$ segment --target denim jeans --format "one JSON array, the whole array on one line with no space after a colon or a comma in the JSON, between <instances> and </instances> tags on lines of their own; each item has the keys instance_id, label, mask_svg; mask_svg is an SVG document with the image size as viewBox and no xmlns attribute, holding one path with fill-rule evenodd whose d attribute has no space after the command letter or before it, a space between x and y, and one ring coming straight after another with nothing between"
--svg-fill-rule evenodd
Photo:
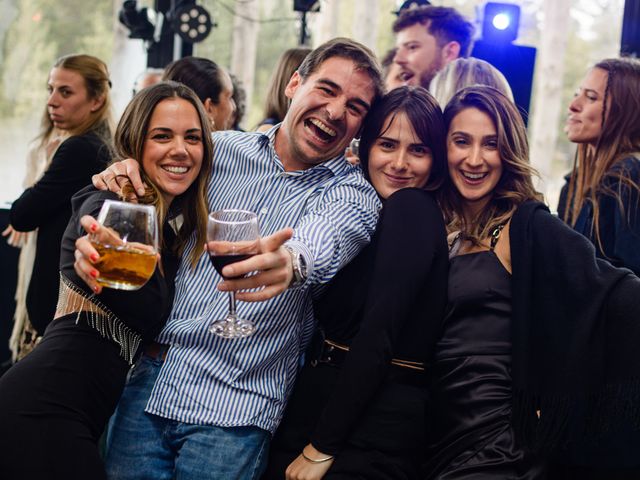
<instances>
[{"instance_id":1,"label":"denim jeans","mask_svg":"<svg viewBox=\"0 0 640 480\"><path fill-rule=\"evenodd\" d=\"M106 466L108 478L114 480L162 480L166 479L187 480L197 479L248 480L259 478L266 465L270 436L268 432L257 427L248 426L227 428L208 425L192 425L145 413L144 409L163 362L143 355L132 371L116 411L111 420L107 436Z\"/></svg>"}]
</instances>

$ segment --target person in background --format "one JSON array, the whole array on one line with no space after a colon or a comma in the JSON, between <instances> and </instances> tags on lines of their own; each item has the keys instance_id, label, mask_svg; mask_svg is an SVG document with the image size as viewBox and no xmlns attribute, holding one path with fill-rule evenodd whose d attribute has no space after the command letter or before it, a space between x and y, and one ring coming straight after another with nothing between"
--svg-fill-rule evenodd
<instances>
[{"instance_id":1,"label":"person in background","mask_svg":"<svg viewBox=\"0 0 640 480\"><path fill-rule=\"evenodd\" d=\"M231 129L238 131L245 131L241 126L246 110L246 92L240 80L235 75L229 74L233 85L233 100L236 107L233 116Z\"/></svg>"},{"instance_id":2,"label":"person in background","mask_svg":"<svg viewBox=\"0 0 640 480\"><path fill-rule=\"evenodd\" d=\"M640 403L640 392L635 387L640 379L640 358L635 354L640 337L640 301L640 279L627 269L619 269L596 257L592 243L549 212L533 185L526 132L522 117L513 102L491 86L470 86L455 94L443 112L448 131L447 139L449 175L440 199L451 236L448 296L448 309L429 375L432 414L427 429L431 439L424 479L498 478L545 479L548 459L572 440L572 429L595 440L604 433L629 425L640 426L640 411L628 407ZM582 417L573 414L582 404L590 414Z\"/></svg>"},{"instance_id":3,"label":"person in background","mask_svg":"<svg viewBox=\"0 0 640 480\"><path fill-rule=\"evenodd\" d=\"M30 352L38 335L28 320L26 301L27 291L31 278L36 249L37 231L21 232L14 230L10 224L1 234L7 238L7 244L20 249L18 264L15 298L16 306L14 314L14 322L9 344L12 355L11 361L14 362L20 359ZM50 120L47 108L45 108L42 121L43 130L30 146L27 155L26 175L22 185L26 189L32 187L41 177L50 164L53 155L62 141L66 137L65 133L55 128L49 129Z\"/></svg>"},{"instance_id":4,"label":"person in background","mask_svg":"<svg viewBox=\"0 0 640 480\"><path fill-rule=\"evenodd\" d=\"M303 47L289 49L282 53L271 77L267 91L264 110L264 118L258 125L256 130L260 132L266 131L283 120L289 107L289 100L285 93L285 88L294 72L298 69L302 62L311 51L311 48Z\"/></svg>"},{"instance_id":5,"label":"person in background","mask_svg":"<svg viewBox=\"0 0 640 480\"><path fill-rule=\"evenodd\" d=\"M181 83L164 82L145 89L131 101L124 113L115 134L115 159L131 157L139 158L147 188L144 195L138 197L130 190L124 193L124 199L134 198L136 203L155 205L160 233L160 264L149 281L137 291L105 289L96 296L73 271L75 242L87 226L99 239L106 234L95 219L104 201L119 199L118 195L88 187L73 197L73 214L62 239L59 294L55 285L48 285L58 293L58 306L42 340L31 354L11 368L0 380L0 450L0 476L3 480L70 479L106 479L104 468L96 445L121 394L128 371L144 344L154 339L170 312L178 263L192 232L202 244L206 238L206 209L205 192L210 175L213 151L206 113L195 94ZM199 254L193 252L187 257L190 268L195 268ZM180 174L166 169L166 164L183 170ZM182 220L180 228L174 230L178 215Z\"/></svg>"},{"instance_id":6,"label":"person in background","mask_svg":"<svg viewBox=\"0 0 640 480\"><path fill-rule=\"evenodd\" d=\"M573 168L563 189L558 207L559 216L575 229L591 240L599 257L606 259L617 266L625 266L640 276L640 136L640 61L629 58L607 59L597 63L586 75L570 104L565 130L570 141L578 145Z\"/></svg>"},{"instance_id":7,"label":"person in background","mask_svg":"<svg viewBox=\"0 0 640 480\"><path fill-rule=\"evenodd\" d=\"M486 85L495 88L513 101L513 95L509 83L500 71L484 60L468 57L470 58L459 58L451 62L438 72L431 82L429 89L430 93L435 97L443 110L455 93L468 86L477 85Z\"/></svg>"},{"instance_id":8,"label":"person in background","mask_svg":"<svg viewBox=\"0 0 640 480\"><path fill-rule=\"evenodd\" d=\"M133 89L133 94L134 96L143 89L147 87L155 84L161 81L164 73L164 69L158 68L149 67L139 74L137 78L135 79Z\"/></svg>"},{"instance_id":9,"label":"person in background","mask_svg":"<svg viewBox=\"0 0 640 480\"><path fill-rule=\"evenodd\" d=\"M111 158L111 139L113 124L111 108L109 72L105 63L92 55L66 55L56 61L50 72L47 84L49 92L47 103L47 114L43 121L39 149L42 156L51 159L41 177L12 204L9 218L13 230L32 233L35 251L30 279L26 293L26 316L24 311L17 312L16 323L12 337L15 358L21 358L31 350L53 317L56 307L61 238L71 215L71 196L90 182L92 175L102 170Z\"/></svg>"},{"instance_id":10,"label":"person in background","mask_svg":"<svg viewBox=\"0 0 640 480\"><path fill-rule=\"evenodd\" d=\"M561 192L558 208L559 217L593 243L597 256L619 267L626 267L640 276L640 134L640 61L629 58L614 58L601 61L588 71L570 104L565 130L569 139L578 145L574 165ZM559 456L553 471L554 478L640 478L640 460L637 453L640 448L640 434L630 425L625 431L608 435L595 442L582 441L580 430L574 430L574 442Z\"/></svg>"},{"instance_id":11,"label":"person in background","mask_svg":"<svg viewBox=\"0 0 640 480\"><path fill-rule=\"evenodd\" d=\"M262 480L360 478L385 480L417 478L421 458L425 449L425 410L426 388L424 363L435 341L446 305L446 281L448 260L445 227L441 212L432 194L442 183L446 174L445 131L441 110L429 93L421 87L401 87L388 93L371 111L363 128L361 143L362 169L384 204L372 243L338 274L314 306L319 329L305 357L306 363L295 386L282 423L272 442L268 471ZM308 458L325 460L313 464Z\"/></svg>"},{"instance_id":12,"label":"person in background","mask_svg":"<svg viewBox=\"0 0 640 480\"><path fill-rule=\"evenodd\" d=\"M227 131L214 133L214 167L207 193L209 211L233 208L256 212L262 235L260 254L223 268L226 280L215 271L200 242L191 241L184 255L195 249L201 255L195 272L182 265L177 274L175 303L168 322L153 344L149 345L134 368L137 373L126 386L109 429L106 458L107 470L112 479L169 478L205 478L210 477L251 479L260 477L266 463L268 446L298 372L299 362L313 331L312 297L369 242L378 218L379 203L373 189L344 158L345 147L361 127L367 113L383 90L378 62L370 50L351 39L335 38L311 51L284 89L292 103L282 123L265 133ZM201 316L208 311L212 321L228 311L227 291L237 291L238 313L256 324L256 333L249 339L225 339L211 333ZM93 179L99 186L120 190L118 181L129 182L120 176L127 175L136 189L142 188L135 161L129 160L114 164ZM91 286L98 288L91 273L95 268L90 259L96 252L85 237L78 240L76 272Z\"/></svg>"},{"instance_id":13,"label":"person in background","mask_svg":"<svg viewBox=\"0 0 640 480\"><path fill-rule=\"evenodd\" d=\"M450 62L460 57L469 57L473 41L474 28L472 24L453 8L427 5L403 10L393 25L393 31L396 35L396 54L394 60L400 68L400 77L405 85L419 85L427 89L436 73Z\"/></svg>"},{"instance_id":14,"label":"person in background","mask_svg":"<svg viewBox=\"0 0 640 480\"><path fill-rule=\"evenodd\" d=\"M162 79L180 82L186 85L196 93L204 105L213 131L220 130L228 130L232 127L234 114L236 107L233 97L234 91L232 82L228 72L209 59L197 57L184 57L169 64L165 69Z\"/></svg>"},{"instance_id":15,"label":"person in background","mask_svg":"<svg viewBox=\"0 0 640 480\"><path fill-rule=\"evenodd\" d=\"M393 48L388 51L383 58L381 63L383 70L383 74L385 81L385 87L388 92L396 88L404 85L404 82L402 78L402 71L399 65L394 60L397 49Z\"/></svg>"}]
</instances>

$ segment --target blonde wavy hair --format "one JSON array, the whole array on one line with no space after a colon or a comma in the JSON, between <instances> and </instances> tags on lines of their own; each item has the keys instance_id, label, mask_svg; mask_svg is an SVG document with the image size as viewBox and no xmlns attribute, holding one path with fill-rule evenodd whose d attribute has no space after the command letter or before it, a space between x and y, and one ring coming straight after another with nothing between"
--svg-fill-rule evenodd
<instances>
[{"instance_id":1,"label":"blonde wavy hair","mask_svg":"<svg viewBox=\"0 0 640 480\"><path fill-rule=\"evenodd\" d=\"M78 73L83 79L87 93L88 99L102 99L102 105L95 111L90 113L86 120L72 130L66 132L72 136L82 135L90 131L95 132L109 147L112 142L112 134L115 124L113 117L110 91L111 83L107 66L103 61L96 57L85 54L72 54L61 57L53 64L52 68L60 68ZM45 107L42 123L41 131L37 138L41 146L47 142L54 128L53 124Z\"/></svg>"}]
</instances>

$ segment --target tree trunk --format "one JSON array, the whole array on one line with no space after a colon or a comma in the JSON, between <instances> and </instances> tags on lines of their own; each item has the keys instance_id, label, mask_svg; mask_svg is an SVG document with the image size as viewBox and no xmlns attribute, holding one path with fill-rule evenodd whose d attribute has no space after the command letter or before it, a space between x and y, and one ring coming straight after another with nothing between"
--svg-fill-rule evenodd
<instances>
[{"instance_id":1,"label":"tree trunk","mask_svg":"<svg viewBox=\"0 0 640 480\"><path fill-rule=\"evenodd\" d=\"M558 134L558 122L562 112L567 108L562 103L562 92L564 72L565 54L569 32L568 23L571 0L545 0L543 5L544 13L544 23L541 29L541 42L538 54L536 70L537 79L535 90L535 98L531 128L531 163L541 173L542 183L538 188L546 194L550 190L550 184L557 183L558 179L552 177L552 167ZM556 206L553 201L551 205Z\"/></svg>"},{"instance_id":2,"label":"tree trunk","mask_svg":"<svg viewBox=\"0 0 640 480\"><path fill-rule=\"evenodd\" d=\"M260 10L258 0L244 0L236 2L235 9L236 14L234 18L231 63L231 71L241 82L246 92L246 105L250 107L252 104L256 60L259 23L247 19L258 19Z\"/></svg>"},{"instance_id":3,"label":"tree trunk","mask_svg":"<svg viewBox=\"0 0 640 480\"><path fill-rule=\"evenodd\" d=\"M340 0L328 0L321 2L321 9L319 13L312 15L312 17L316 16L319 18L312 18L313 25L316 26L312 40L312 45L315 47L337 36L339 20L340 6Z\"/></svg>"},{"instance_id":4,"label":"tree trunk","mask_svg":"<svg viewBox=\"0 0 640 480\"><path fill-rule=\"evenodd\" d=\"M380 0L356 0L353 20L352 35L354 39L362 43L374 51L376 50L376 44L378 36L378 23L380 7Z\"/></svg>"},{"instance_id":5,"label":"tree trunk","mask_svg":"<svg viewBox=\"0 0 640 480\"><path fill-rule=\"evenodd\" d=\"M19 11L18 10L17 0L0 0L0 11L4 12L0 18L0 44L5 46L5 37L9 29L14 21L18 16ZM4 59L5 53L3 48L0 52L0 65L4 65Z\"/></svg>"}]
</instances>

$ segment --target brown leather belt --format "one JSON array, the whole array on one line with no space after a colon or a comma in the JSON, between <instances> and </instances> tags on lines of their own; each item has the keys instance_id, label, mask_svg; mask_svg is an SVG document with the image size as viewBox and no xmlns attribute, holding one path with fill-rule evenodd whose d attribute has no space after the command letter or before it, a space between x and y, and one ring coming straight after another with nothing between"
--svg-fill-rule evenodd
<instances>
[{"instance_id":1,"label":"brown leather belt","mask_svg":"<svg viewBox=\"0 0 640 480\"><path fill-rule=\"evenodd\" d=\"M144 354L154 359L164 361L166 358L170 345L163 344L155 342L152 342L144 346L143 350Z\"/></svg>"}]
</instances>

